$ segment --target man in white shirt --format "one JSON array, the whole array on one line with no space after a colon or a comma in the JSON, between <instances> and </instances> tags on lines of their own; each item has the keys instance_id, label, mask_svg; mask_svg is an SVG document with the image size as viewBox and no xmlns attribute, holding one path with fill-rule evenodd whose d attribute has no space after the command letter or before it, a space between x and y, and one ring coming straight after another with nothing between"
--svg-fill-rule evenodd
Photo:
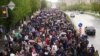
<instances>
[{"instance_id":1,"label":"man in white shirt","mask_svg":"<svg viewBox=\"0 0 100 56\"><path fill-rule=\"evenodd\" d=\"M30 36L26 35L24 40L27 42L28 42L29 38L29 37Z\"/></svg>"},{"instance_id":2,"label":"man in white shirt","mask_svg":"<svg viewBox=\"0 0 100 56\"><path fill-rule=\"evenodd\" d=\"M10 53L10 56L15 56L15 54L14 53Z\"/></svg>"},{"instance_id":3,"label":"man in white shirt","mask_svg":"<svg viewBox=\"0 0 100 56\"><path fill-rule=\"evenodd\" d=\"M53 55L54 54L57 52L58 48L55 42L54 45L53 44L51 50Z\"/></svg>"}]
</instances>

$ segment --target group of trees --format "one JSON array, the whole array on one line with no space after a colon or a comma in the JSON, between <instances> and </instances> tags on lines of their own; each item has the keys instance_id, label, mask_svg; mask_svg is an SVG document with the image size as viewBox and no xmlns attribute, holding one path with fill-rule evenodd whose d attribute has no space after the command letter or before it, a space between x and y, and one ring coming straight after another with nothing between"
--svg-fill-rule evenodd
<instances>
[{"instance_id":1,"label":"group of trees","mask_svg":"<svg viewBox=\"0 0 100 56\"><path fill-rule=\"evenodd\" d=\"M65 3L58 3L57 7L60 9L65 11L66 9L67 11L67 4Z\"/></svg>"},{"instance_id":2,"label":"group of trees","mask_svg":"<svg viewBox=\"0 0 100 56\"><path fill-rule=\"evenodd\" d=\"M78 4L72 5L67 7L68 10L78 10L81 11L79 10L83 11L90 10L91 9L91 5L90 4L80 3L82 4Z\"/></svg>"},{"instance_id":3,"label":"group of trees","mask_svg":"<svg viewBox=\"0 0 100 56\"><path fill-rule=\"evenodd\" d=\"M13 27L22 20L26 18L26 16L28 16L32 14L34 12L40 10L38 9L42 9L47 6L46 5L45 3L47 3L43 0L3 0L0 2L0 6L7 6L10 1L13 1L14 2L16 6L15 6L14 10L12 10L8 9L8 11L9 17L7 18L1 18L0 16L0 25L6 26L5 27L7 30L11 28L12 27ZM44 7L43 8L43 6L44 6Z\"/></svg>"},{"instance_id":4,"label":"group of trees","mask_svg":"<svg viewBox=\"0 0 100 56\"><path fill-rule=\"evenodd\" d=\"M100 3L99 2L95 2L91 4L91 8L92 6L91 10L95 12L100 14Z\"/></svg>"},{"instance_id":5,"label":"group of trees","mask_svg":"<svg viewBox=\"0 0 100 56\"><path fill-rule=\"evenodd\" d=\"M88 11L99 12L100 14L100 3L98 2L91 2L90 4L82 3L72 5L68 5L67 7L66 2L59 4L59 8L63 10L77 10L86 11L90 10Z\"/></svg>"},{"instance_id":6,"label":"group of trees","mask_svg":"<svg viewBox=\"0 0 100 56\"><path fill-rule=\"evenodd\" d=\"M62 5L60 6L61 10L63 6L65 10L80 10L78 11L82 10L81 11L91 10L91 8L92 8L90 4L81 3L81 4L69 5L68 6L64 4L66 4L65 2L62 7Z\"/></svg>"}]
</instances>

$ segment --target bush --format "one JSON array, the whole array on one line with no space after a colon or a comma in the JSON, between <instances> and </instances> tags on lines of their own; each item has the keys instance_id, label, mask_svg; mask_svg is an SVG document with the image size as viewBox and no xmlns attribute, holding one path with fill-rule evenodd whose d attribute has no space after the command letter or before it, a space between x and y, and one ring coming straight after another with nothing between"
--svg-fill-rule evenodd
<instances>
[{"instance_id":1,"label":"bush","mask_svg":"<svg viewBox=\"0 0 100 56\"><path fill-rule=\"evenodd\" d=\"M92 5L92 9L91 10L95 12L100 12L100 3L95 2L90 5Z\"/></svg>"},{"instance_id":2,"label":"bush","mask_svg":"<svg viewBox=\"0 0 100 56\"><path fill-rule=\"evenodd\" d=\"M81 10L82 11L91 10L91 5L90 4L80 3L82 4L78 4L72 5L67 7L68 10Z\"/></svg>"}]
</instances>

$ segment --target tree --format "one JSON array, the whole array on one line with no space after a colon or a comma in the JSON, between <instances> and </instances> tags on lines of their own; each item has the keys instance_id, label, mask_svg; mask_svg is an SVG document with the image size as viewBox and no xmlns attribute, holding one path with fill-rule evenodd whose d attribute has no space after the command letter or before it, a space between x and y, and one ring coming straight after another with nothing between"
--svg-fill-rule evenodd
<instances>
[{"instance_id":1,"label":"tree","mask_svg":"<svg viewBox=\"0 0 100 56\"><path fill-rule=\"evenodd\" d=\"M47 8L47 5L46 0L41 0L41 9Z\"/></svg>"},{"instance_id":2,"label":"tree","mask_svg":"<svg viewBox=\"0 0 100 56\"><path fill-rule=\"evenodd\" d=\"M66 10L67 8L67 4L64 2L60 2L62 3L57 3L59 4L58 7L62 10Z\"/></svg>"},{"instance_id":3,"label":"tree","mask_svg":"<svg viewBox=\"0 0 100 56\"><path fill-rule=\"evenodd\" d=\"M40 9L40 3L41 5L40 0L12 0L13 1L16 5L15 9L11 11L9 8L8 14L9 12L9 17L5 19L4 18L0 18L0 24L4 25L5 26L7 30L12 27L13 28L17 23L18 25L18 21L19 22L24 19L25 19L25 17L31 14L39 9ZM8 4L11 0L6 0L2 0L2 2L0 2L0 6L3 6L8 5Z\"/></svg>"},{"instance_id":4,"label":"tree","mask_svg":"<svg viewBox=\"0 0 100 56\"><path fill-rule=\"evenodd\" d=\"M92 9L91 10L95 12L99 12L100 14L100 3L94 2L90 5L92 5Z\"/></svg>"}]
</instances>

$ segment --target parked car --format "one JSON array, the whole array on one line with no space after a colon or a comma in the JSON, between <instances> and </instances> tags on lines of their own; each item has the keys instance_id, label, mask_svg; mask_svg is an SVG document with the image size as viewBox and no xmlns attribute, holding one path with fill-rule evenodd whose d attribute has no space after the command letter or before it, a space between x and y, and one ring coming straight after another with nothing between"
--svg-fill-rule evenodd
<instances>
[{"instance_id":1,"label":"parked car","mask_svg":"<svg viewBox=\"0 0 100 56\"><path fill-rule=\"evenodd\" d=\"M80 11L80 14L84 14L84 12L82 11Z\"/></svg>"},{"instance_id":2,"label":"parked car","mask_svg":"<svg viewBox=\"0 0 100 56\"><path fill-rule=\"evenodd\" d=\"M96 31L96 29L92 26L89 26L85 27L85 33L88 35L95 35Z\"/></svg>"},{"instance_id":3,"label":"parked car","mask_svg":"<svg viewBox=\"0 0 100 56\"><path fill-rule=\"evenodd\" d=\"M76 16L74 14L70 14L70 17L73 18Z\"/></svg>"}]
</instances>

